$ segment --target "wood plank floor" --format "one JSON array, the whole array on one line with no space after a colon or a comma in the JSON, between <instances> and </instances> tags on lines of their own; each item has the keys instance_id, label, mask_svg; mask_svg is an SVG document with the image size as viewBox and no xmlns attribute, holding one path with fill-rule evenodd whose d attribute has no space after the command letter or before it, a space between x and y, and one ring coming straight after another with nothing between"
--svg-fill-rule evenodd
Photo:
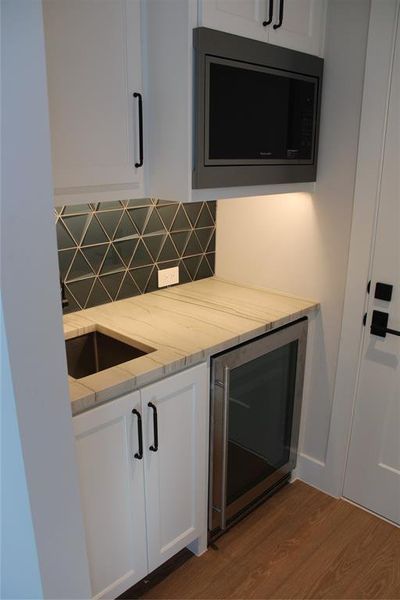
<instances>
[{"instance_id":1,"label":"wood plank floor","mask_svg":"<svg viewBox=\"0 0 400 600\"><path fill-rule=\"evenodd\" d=\"M400 599L400 529L344 501L332 498L299 481L283 489L217 541L218 550L211 549L199 558L193 557L143 597L151 599L221 599L225 598L288 599L362 599L367 598Z\"/></svg>"}]
</instances>

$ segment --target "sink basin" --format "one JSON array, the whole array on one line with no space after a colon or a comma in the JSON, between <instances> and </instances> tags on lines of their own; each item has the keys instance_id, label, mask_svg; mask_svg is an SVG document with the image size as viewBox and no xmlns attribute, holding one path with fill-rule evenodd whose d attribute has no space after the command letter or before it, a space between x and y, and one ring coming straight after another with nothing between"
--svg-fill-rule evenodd
<instances>
[{"instance_id":1,"label":"sink basin","mask_svg":"<svg viewBox=\"0 0 400 600\"><path fill-rule=\"evenodd\" d=\"M147 354L155 350L148 348L147 351L97 331L86 334L71 338L66 340L66 347L68 374L74 378L79 379L111 367L115 366Z\"/></svg>"}]
</instances>

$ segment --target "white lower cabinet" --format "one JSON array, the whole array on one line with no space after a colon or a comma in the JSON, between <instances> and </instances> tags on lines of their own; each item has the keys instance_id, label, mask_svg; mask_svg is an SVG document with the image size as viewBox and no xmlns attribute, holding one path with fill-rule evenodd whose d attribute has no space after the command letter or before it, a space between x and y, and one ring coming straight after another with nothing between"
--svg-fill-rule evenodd
<instances>
[{"instance_id":1,"label":"white lower cabinet","mask_svg":"<svg viewBox=\"0 0 400 600\"><path fill-rule=\"evenodd\" d=\"M201 364L73 418L87 548L93 598L115 598L187 545L198 554L205 550L207 532L208 411L208 381L206 364ZM142 420L143 454L141 459L138 419Z\"/></svg>"}]
</instances>

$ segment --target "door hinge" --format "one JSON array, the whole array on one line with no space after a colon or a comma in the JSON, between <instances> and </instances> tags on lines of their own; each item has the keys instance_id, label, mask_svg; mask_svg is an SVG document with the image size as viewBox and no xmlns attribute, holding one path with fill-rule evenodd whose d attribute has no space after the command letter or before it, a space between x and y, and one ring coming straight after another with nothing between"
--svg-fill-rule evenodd
<instances>
[{"instance_id":1,"label":"door hinge","mask_svg":"<svg viewBox=\"0 0 400 600\"><path fill-rule=\"evenodd\" d=\"M371 281L370 279L367 285L367 292L369 295L371 286Z\"/></svg>"},{"instance_id":2,"label":"door hinge","mask_svg":"<svg viewBox=\"0 0 400 600\"><path fill-rule=\"evenodd\" d=\"M366 324L367 318L367 312L366 312L363 317L363 326L367 325Z\"/></svg>"}]
</instances>

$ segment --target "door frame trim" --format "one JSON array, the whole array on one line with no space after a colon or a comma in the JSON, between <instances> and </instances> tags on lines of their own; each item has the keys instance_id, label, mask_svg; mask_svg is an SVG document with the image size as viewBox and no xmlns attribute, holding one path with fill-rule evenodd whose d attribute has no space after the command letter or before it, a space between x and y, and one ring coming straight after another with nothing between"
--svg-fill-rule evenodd
<instances>
[{"instance_id":1,"label":"door frame trim","mask_svg":"<svg viewBox=\"0 0 400 600\"><path fill-rule=\"evenodd\" d=\"M325 467L322 477L321 486L334 496L342 496L344 479L361 363L361 351L365 333L370 322L370 315L364 328L362 324L368 301L367 284L371 270L376 233L377 217L379 206L390 89L390 82L393 65L397 23L400 11L400 0L387 0L384 4L378 0L372 0L371 5L364 83L353 213L345 297L332 412ZM387 94L380 93L383 88Z\"/></svg>"}]
</instances>

